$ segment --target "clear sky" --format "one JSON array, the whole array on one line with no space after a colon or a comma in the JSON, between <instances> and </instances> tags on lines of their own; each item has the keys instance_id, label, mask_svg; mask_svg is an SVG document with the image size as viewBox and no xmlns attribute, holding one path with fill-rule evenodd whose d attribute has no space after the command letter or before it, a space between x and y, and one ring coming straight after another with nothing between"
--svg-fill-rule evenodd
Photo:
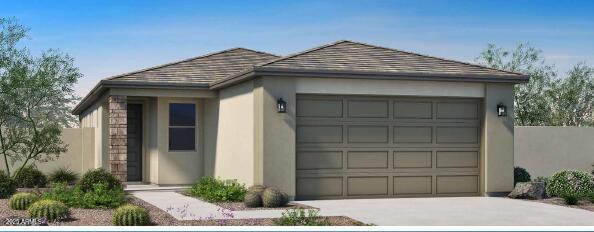
<instances>
[{"instance_id":1,"label":"clear sky","mask_svg":"<svg viewBox=\"0 0 594 232\"><path fill-rule=\"evenodd\" d=\"M150 1L110 0L50 1L0 0L0 17L14 17L30 28L31 38L23 44L36 53L49 48L56 48L73 56L76 64L84 75L77 87L77 92L84 96L100 79L118 74L233 47L244 47L284 55L343 39L363 42L464 61L471 61L490 43L510 48L521 42L527 42L542 50L549 63L555 64L560 71L565 72L575 63L582 61L594 66L594 1L454 1L381 1L377 0L359 1L302 0L290 1L204 1L174 0Z\"/></svg>"}]
</instances>

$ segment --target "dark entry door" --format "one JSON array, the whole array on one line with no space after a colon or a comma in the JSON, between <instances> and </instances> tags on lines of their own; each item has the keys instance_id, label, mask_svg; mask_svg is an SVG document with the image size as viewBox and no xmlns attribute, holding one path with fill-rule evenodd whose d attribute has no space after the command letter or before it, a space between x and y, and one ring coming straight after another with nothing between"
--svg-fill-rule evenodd
<instances>
[{"instance_id":1,"label":"dark entry door","mask_svg":"<svg viewBox=\"0 0 594 232\"><path fill-rule=\"evenodd\" d=\"M142 123L142 104L128 104L127 113L127 143L128 141L127 150L127 177L128 181L142 181Z\"/></svg>"}]
</instances>

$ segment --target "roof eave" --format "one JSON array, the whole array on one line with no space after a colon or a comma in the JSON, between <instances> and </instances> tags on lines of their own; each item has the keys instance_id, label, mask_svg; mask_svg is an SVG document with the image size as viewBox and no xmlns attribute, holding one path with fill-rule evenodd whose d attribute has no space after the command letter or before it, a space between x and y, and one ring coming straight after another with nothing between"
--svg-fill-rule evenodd
<instances>
[{"instance_id":1,"label":"roof eave","mask_svg":"<svg viewBox=\"0 0 594 232\"><path fill-rule=\"evenodd\" d=\"M74 115L78 115L85 111L89 107L106 92L109 88L136 88L151 89L155 88L162 89L204 89L209 90L209 84L201 84L179 83L155 82L128 81L108 80L101 80L74 108L71 112Z\"/></svg>"},{"instance_id":2,"label":"roof eave","mask_svg":"<svg viewBox=\"0 0 594 232\"><path fill-rule=\"evenodd\" d=\"M251 79L257 76L282 76L301 77L324 78L339 78L362 79L375 79L398 80L436 81L476 82L507 83L512 83L517 84L529 82L529 76L525 75L503 75L481 74L455 74L433 73L388 72L374 72L352 71L329 70L295 69L260 67L255 67L251 69L222 80L212 83L210 89L218 89L222 88Z\"/></svg>"}]
</instances>

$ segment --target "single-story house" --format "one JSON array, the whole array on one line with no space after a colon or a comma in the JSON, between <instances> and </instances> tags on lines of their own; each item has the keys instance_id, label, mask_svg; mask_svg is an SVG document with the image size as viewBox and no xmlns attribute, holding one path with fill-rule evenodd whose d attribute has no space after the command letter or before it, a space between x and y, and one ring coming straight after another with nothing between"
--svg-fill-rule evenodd
<instances>
[{"instance_id":1,"label":"single-story house","mask_svg":"<svg viewBox=\"0 0 594 232\"><path fill-rule=\"evenodd\" d=\"M95 143L94 166L108 169L124 182L141 182L161 185L190 184L202 176L214 176L224 179L235 179L247 185L260 184L277 187L298 199L491 195L512 190L514 158L513 105L513 84L528 82L526 75L466 63L350 41L339 41L287 56L280 56L243 48L235 48L111 77L100 81L74 109L73 114L80 116L81 127L95 127Z\"/></svg>"}]
</instances>

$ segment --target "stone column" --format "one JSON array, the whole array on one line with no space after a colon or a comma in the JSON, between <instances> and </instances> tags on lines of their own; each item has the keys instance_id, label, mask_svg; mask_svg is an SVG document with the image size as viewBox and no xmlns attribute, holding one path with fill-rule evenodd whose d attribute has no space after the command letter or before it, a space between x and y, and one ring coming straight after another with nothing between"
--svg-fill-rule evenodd
<instances>
[{"instance_id":1,"label":"stone column","mask_svg":"<svg viewBox=\"0 0 594 232\"><path fill-rule=\"evenodd\" d=\"M108 100L109 112L109 160L110 172L113 174L125 185L127 181L127 96L110 96Z\"/></svg>"}]
</instances>

